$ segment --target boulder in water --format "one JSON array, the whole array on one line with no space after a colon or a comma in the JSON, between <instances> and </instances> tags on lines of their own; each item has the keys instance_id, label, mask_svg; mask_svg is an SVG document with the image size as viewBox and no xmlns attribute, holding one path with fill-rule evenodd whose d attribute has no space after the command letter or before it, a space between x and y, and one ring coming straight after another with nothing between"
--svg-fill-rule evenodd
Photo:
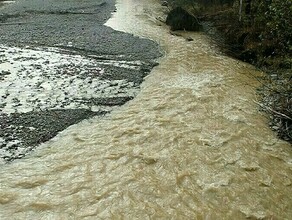
<instances>
[{"instance_id":1,"label":"boulder in water","mask_svg":"<svg viewBox=\"0 0 292 220\"><path fill-rule=\"evenodd\" d=\"M195 31L199 31L201 30L201 26L198 22L196 18L187 12L187 11L180 7L177 7L170 11L168 15L166 20L166 24L170 26L172 31L179 30Z\"/></svg>"}]
</instances>

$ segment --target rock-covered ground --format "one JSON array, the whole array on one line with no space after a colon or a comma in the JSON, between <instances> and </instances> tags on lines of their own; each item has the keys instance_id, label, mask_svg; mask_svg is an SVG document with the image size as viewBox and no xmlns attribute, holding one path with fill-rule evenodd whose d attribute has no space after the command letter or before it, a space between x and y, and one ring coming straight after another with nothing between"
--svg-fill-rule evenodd
<instances>
[{"instance_id":1,"label":"rock-covered ground","mask_svg":"<svg viewBox=\"0 0 292 220\"><path fill-rule=\"evenodd\" d=\"M120 106L135 96L139 90L139 86L143 79L156 64L154 60L160 55L159 49L154 42L117 31L103 25L115 9L113 0L87 0L83 1L73 0L19 0L13 3L5 4L0 9L0 147L0 160L7 161L23 157L41 143L50 139L69 126L87 118L108 113L116 106Z\"/></svg>"}]
</instances>

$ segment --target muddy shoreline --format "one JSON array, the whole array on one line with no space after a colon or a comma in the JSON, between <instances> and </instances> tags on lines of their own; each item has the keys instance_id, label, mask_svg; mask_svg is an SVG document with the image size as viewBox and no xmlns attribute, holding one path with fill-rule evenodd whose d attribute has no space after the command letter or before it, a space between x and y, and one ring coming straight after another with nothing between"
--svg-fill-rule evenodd
<instances>
[{"instance_id":1,"label":"muddy shoreline","mask_svg":"<svg viewBox=\"0 0 292 220\"><path fill-rule=\"evenodd\" d=\"M134 98L139 91L139 86L145 77L156 64L155 59L161 55L158 46L152 41L117 31L103 25L115 10L115 0L98 1L90 0L82 2L76 0L70 1L62 1L50 0L45 2L38 0L19 1L12 4L7 4L0 8L0 99L0 161L7 162L22 158L41 143L47 141L69 126L94 116L102 116L110 112L115 108Z\"/></svg>"}]
</instances>

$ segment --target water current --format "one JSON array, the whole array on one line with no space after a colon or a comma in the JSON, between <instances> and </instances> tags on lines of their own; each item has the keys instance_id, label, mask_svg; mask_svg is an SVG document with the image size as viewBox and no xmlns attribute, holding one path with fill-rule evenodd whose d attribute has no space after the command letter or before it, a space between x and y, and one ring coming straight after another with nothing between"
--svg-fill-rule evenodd
<instances>
[{"instance_id":1,"label":"water current","mask_svg":"<svg viewBox=\"0 0 292 220\"><path fill-rule=\"evenodd\" d=\"M222 55L208 37L201 33L179 32L180 36L171 35L168 28L158 20L164 16L159 2L155 0L117 0L117 11L106 25L116 29L154 40L159 43L165 54L160 63L145 80L137 97L105 118L94 118L72 126L25 158L6 165L1 165L0 174L0 219L189 219L292 219L292 149L290 145L277 139L274 133L268 128L266 117L258 111L256 92L258 83L255 77L260 74L251 66ZM194 41L185 41L190 36Z\"/></svg>"}]
</instances>

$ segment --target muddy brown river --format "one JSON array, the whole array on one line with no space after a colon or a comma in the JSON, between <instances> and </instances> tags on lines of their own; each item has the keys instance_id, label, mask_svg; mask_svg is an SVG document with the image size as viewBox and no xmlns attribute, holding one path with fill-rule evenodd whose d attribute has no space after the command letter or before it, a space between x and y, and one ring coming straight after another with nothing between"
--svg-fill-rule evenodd
<instances>
[{"instance_id":1,"label":"muddy brown river","mask_svg":"<svg viewBox=\"0 0 292 220\"><path fill-rule=\"evenodd\" d=\"M94 118L72 126L25 158L6 165L0 165L0 219L139 219L292 219L292 149L289 144L278 139L268 126L266 116L258 111L256 92L258 72L251 66L223 55L219 51L209 38L201 33L179 32L182 36L171 35L168 28L158 20L164 16L159 2L154 0L117 0L117 13L106 23L113 28L151 39L159 43L165 54L160 63L145 80L138 96L127 104L115 110L106 118ZM194 38L190 43L185 39L189 37Z\"/></svg>"}]
</instances>

